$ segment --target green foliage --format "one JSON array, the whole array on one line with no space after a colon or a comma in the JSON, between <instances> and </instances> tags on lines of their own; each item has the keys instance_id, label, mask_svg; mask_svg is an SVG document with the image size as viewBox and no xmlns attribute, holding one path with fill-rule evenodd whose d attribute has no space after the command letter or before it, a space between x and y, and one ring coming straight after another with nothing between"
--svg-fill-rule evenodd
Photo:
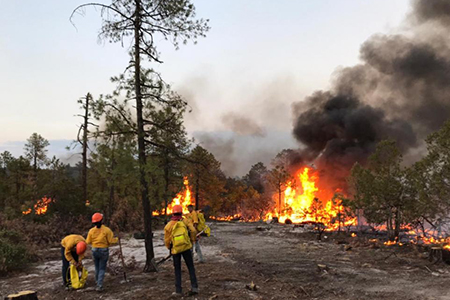
<instances>
[{"instance_id":1,"label":"green foliage","mask_svg":"<svg viewBox=\"0 0 450 300\"><path fill-rule=\"evenodd\" d=\"M0 232L0 275L4 275L11 271L19 270L25 267L30 261L30 256L27 249L26 245L21 236L17 232L9 230L3 229Z\"/></svg>"},{"instance_id":2,"label":"green foliage","mask_svg":"<svg viewBox=\"0 0 450 300\"><path fill-rule=\"evenodd\" d=\"M27 141L24 148L26 157L28 158L33 166L34 170L36 170L40 167L44 166L48 163L47 154L47 150L46 148L50 145L48 141L40 135L34 132Z\"/></svg>"},{"instance_id":3,"label":"green foliage","mask_svg":"<svg viewBox=\"0 0 450 300\"><path fill-rule=\"evenodd\" d=\"M406 172L401 166L402 157L394 141L382 141L377 146L375 153L370 156L367 168L364 168L358 164L353 167L349 183L353 190L355 199L353 205L356 208L360 208L364 210L364 214L369 223L386 223L388 230L391 239L397 238L399 233L401 224L405 223L404 212L408 199L405 189Z\"/></svg>"},{"instance_id":4,"label":"green foliage","mask_svg":"<svg viewBox=\"0 0 450 300\"><path fill-rule=\"evenodd\" d=\"M189 174L188 176L197 208L200 208L208 204L212 208L213 212L217 212L221 206L223 189L226 179L223 173L220 169L220 162L217 161L213 154L209 152L198 144L190 153L188 157L189 164L186 165L185 174Z\"/></svg>"}]
</instances>

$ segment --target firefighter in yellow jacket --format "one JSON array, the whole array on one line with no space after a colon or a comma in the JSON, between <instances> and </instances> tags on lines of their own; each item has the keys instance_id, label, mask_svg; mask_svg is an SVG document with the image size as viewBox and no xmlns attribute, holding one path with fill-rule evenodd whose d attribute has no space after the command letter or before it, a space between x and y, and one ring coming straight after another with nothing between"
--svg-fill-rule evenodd
<instances>
[{"instance_id":1,"label":"firefighter in yellow jacket","mask_svg":"<svg viewBox=\"0 0 450 300\"><path fill-rule=\"evenodd\" d=\"M113 236L114 235L110 228L102 224L103 220L103 215L100 213L95 213L92 217L92 222L94 226L89 232L86 240L87 244L92 245L92 251L95 267L95 280L97 284L96 290L100 292L103 290L103 283L106 270L107 263L109 256L109 247L114 244L118 243L118 238Z\"/></svg>"},{"instance_id":2,"label":"firefighter in yellow jacket","mask_svg":"<svg viewBox=\"0 0 450 300\"><path fill-rule=\"evenodd\" d=\"M188 205L188 208L189 214L186 215L186 218L190 220L193 224L198 233L199 231L200 233L199 225L199 221L198 212L194 210L194 206L192 205ZM197 238L193 246L192 256L193 254L194 256L194 250L197 254L199 263L203 263L204 261L199 241Z\"/></svg>"},{"instance_id":3,"label":"firefighter in yellow jacket","mask_svg":"<svg viewBox=\"0 0 450 300\"><path fill-rule=\"evenodd\" d=\"M191 286L191 291L187 294L190 296L198 294L198 285L192 256L191 252L192 246L196 239L196 230L190 221L182 216L182 212L183 210L181 205L175 205L173 208L173 215L170 222L165 226L164 231L165 246L171 251L173 258L175 273L175 283L176 291L172 294L180 297L182 296L181 265L181 258L182 256L189 271Z\"/></svg>"},{"instance_id":4,"label":"firefighter in yellow jacket","mask_svg":"<svg viewBox=\"0 0 450 300\"><path fill-rule=\"evenodd\" d=\"M84 254L86 250L86 242L84 238L80 235L71 234L65 237L61 242L62 267L62 272L63 282L64 286L68 286L67 276L67 272L71 263L79 269L83 268L82 267L82 259L84 258Z\"/></svg>"}]
</instances>

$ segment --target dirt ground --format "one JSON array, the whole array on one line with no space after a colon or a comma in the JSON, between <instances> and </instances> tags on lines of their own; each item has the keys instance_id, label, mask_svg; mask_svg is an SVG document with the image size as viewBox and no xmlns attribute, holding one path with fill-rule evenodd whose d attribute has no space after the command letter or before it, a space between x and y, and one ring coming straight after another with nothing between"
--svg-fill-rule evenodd
<instances>
[{"instance_id":1,"label":"dirt ground","mask_svg":"<svg viewBox=\"0 0 450 300\"><path fill-rule=\"evenodd\" d=\"M212 228L213 236L202 239L201 243L206 261L202 264L196 263L196 270L199 283L200 293L197 297L183 297L187 299L385 299L415 299L450 299L450 267L442 263L432 264L426 259L426 255L420 248L409 246L398 246L384 247L382 243L370 242L368 237L351 237L345 234L325 234L324 241L317 241L314 234L302 228L296 228L292 225L270 225L258 223L214 223ZM124 252L127 263L136 265L133 271L126 272L131 282L124 282L116 256L112 254L110 271L105 278L105 292L99 293L95 292L92 261L89 257L85 259L85 264L90 273L86 288L76 291L66 291L61 285L60 271L61 266L59 248L49 249L47 261L34 265L26 273L12 274L8 277L0 279L0 295L2 299L8 294L24 290L37 290L39 299L171 299L171 294L174 290L174 274L171 260L161 265L158 273L141 273L144 257L143 241L129 238L123 242ZM156 231L155 236L155 250L158 260L167 255L167 250L163 247L162 231ZM183 283L184 291L188 291L190 285L187 270L183 266ZM246 288L253 282L256 286L256 291ZM112 251L118 251L115 246Z\"/></svg>"}]
</instances>

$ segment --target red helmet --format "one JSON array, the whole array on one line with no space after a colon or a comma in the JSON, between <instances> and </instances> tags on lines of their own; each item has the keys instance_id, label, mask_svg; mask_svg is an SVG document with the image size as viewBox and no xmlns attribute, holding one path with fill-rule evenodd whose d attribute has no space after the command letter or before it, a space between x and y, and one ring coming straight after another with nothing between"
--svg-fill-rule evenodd
<instances>
[{"instance_id":1,"label":"red helmet","mask_svg":"<svg viewBox=\"0 0 450 300\"><path fill-rule=\"evenodd\" d=\"M87 245L86 244L84 241L81 241L77 243L76 247L76 251L77 255L82 255L86 250Z\"/></svg>"},{"instance_id":2,"label":"red helmet","mask_svg":"<svg viewBox=\"0 0 450 300\"><path fill-rule=\"evenodd\" d=\"M180 205L174 205L173 208L173 214L182 214L183 210L182 206Z\"/></svg>"},{"instance_id":3,"label":"red helmet","mask_svg":"<svg viewBox=\"0 0 450 300\"><path fill-rule=\"evenodd\" d=\"M96 223L99 222L103 220L103 214L99 213L94 213L92 216L92 223Z\"/></svg>"}]
</instances>

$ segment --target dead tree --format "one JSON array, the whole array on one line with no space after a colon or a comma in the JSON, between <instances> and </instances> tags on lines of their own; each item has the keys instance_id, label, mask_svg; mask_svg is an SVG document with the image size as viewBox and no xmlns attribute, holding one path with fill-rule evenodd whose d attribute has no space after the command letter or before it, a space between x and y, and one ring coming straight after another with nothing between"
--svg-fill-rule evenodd
<instances>
[{"instance_id":1,"label":"dead tree","mask_svg":"<svg viewBox=\"0 0 450 300\"><path fill-rule=\"evenodd\" d=\"M90 115L89 111L90 105L92 101L92 95L88 92L85 97L81 98L78 102L84 110L84 115L77 115L83 118L83 124L80 125L78 133L77 138L78 143L82 146L82 170L81 183L83 191L83 200L85 203L88 199L87 192L87 162L88 140L88 136L89 132L88 125L92 125L98 127L97 125L90 122ZM82 131L82 138L80 136Z\"/></svg>"}]
</instances>

